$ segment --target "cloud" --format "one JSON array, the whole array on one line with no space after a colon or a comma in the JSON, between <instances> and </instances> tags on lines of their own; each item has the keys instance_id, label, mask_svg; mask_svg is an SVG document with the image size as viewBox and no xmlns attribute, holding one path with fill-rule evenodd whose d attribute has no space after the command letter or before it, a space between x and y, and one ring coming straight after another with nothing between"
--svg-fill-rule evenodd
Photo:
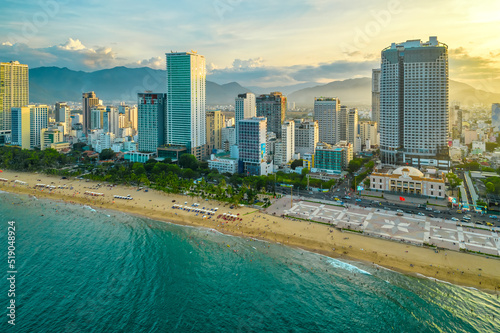
<instances>
[{"instance_id":1,"label":"cloud","mask_svg":"<svg viewBox=\"0 0 500 333\"><path fill-rule=\"evenodd\" d=\"M495 52L490 52L490 57L471 56L464 47L457 47L459 48L449 50L449 58L450 78L466 82L479 89L497 93L500 86L500 63L496 59Z\"/></svg>"},{"instance_id":2,"label":"cloud","mask_svg":"<svg viewBox=\"0 0 500 333\"><path fill-rule=\"evenodd\" d=\"M210 64L209 79L216 82L223 83L231 81L236 81L244 85L250 86L254 85L263 87L280 86L287 86L307 82L314 82L323 83L355 77L363 77L370 76L372 68L379 68L379 61L335 61L328 63L323 63L313 66L302 65L290 66L263 66L264 60L260 57L246 60L234 59L232 67L222 68Z\"/></svg>"},{"instance_id":3,"label":"cloud","mask_svg":"<svg viewBox=\"0 0 500 333\"><path fill-rule=\"evenodd\" d=\"M151 58L142 60L127 64L124 66L133 68L138 67L149 67L155 69L165 69L165 58L159 57L153 57Z\"/></svg>"},{"instance_id":4,"label":"cloud","mask_svg":"<svg viewBox=\"0 0 500 333\"><path fill-rule=\"evenodd\" d=\"M88 48L80 40L69 38L65 43L44 48L32 48L25 44L21 43L12 44L8 42L0 44L0 54L4 60L17 60L23 63L27 64L31 67L50 66L67 67L76 70L96 70L113 67L123 64L124 59L118 58L115 52L109 47Z\"/></svg>"}]
</instances>

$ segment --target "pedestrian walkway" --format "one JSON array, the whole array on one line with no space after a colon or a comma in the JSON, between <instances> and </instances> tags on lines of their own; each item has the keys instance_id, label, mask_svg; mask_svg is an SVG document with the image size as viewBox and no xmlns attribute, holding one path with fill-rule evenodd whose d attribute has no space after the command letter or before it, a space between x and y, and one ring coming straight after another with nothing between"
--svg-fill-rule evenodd
<instances>
[{"instance_id":1,"label":"pedestrian walkway","mask_svg":"<svg viewBox=\"0 0 500 333\"><path fill-rule=\"evenodd\" d=\"M285 197L278 200L267 209L267 213L279 216L285 215L291 217L327 223L338 228L360 231L366 235L413 243L421 245L426 244L448 249L457 250L463 249L478 252L496 255L500 255L500 246L498 228L482 229L473 228L465 224L459 225L450 220L407 214L398 217L395 212L349 204L347 207L320 202L313 202L298 200L291 202L289 197Z\"/></svg>"}]
</instances>

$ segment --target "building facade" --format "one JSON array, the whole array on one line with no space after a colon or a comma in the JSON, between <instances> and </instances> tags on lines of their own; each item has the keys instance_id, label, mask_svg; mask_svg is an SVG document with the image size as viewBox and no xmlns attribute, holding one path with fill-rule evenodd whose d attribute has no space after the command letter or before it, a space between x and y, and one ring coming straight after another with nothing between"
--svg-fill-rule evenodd
<instances>
[{"instance_id":1,"label":"building facade","mask_svg":"<svg viewBox=\"0 0 500 333\"><path fill-rule=\"evenodd\" d=\"M224 126L224 121L225 117L220 110L215 110L213 111L207 111L206 116L206 126L207 140L206 138L208 152L212 152L215 149L222 149L223 145L222 144L222 129Z\"/></svg>"},{"instance_id":2,"label":"building facade","mask_svg":"<svg viewBox=\"0 0 500 333\"><path fill-rule=\"evenodd\" d=\"M239 120L249 118L256 117L256 96L252 93L245 93L243 94L239 94L235 101L235 119L236 137L238 137L238 128L237 124Z\"/></svg>"},{"instance_id":3,"label":"building facade","mask_svg":"<svg viewBox=\"0 0 500 333\"><path fill-rule=\"evenodd\" d=\"M209 169L217 169L220 174L227 173L233 174L237 172L238 170L238 160L234 158L224 157L218 157L212 154L210 160L208 160L208 165Z\"/></svg>"},{"instance_id":4,"label":"building facade","mask_svg":"<svg viewBox=\"0 0 500 333\"><path fill-rule=\"evenodd\" d=\"M16 107L11 109L11 124L12 128L11 135L11 144L19 146L23 149L30 149L30 107Z\"/></svg>"},{"instance_id":5,"label":"building facade","mask_svg":"<svg viewBox=\"0 0 500 333\"><path fill-rule=\"evenodd\" d=\"M16 107L23 107L29 105L29 76L28 65L21 64L17 61L13 61L9 62L0 62L0 130L11 130L11 108Z\"/></svg>"},{"instance_id":6,"label":"building facade","mask_svg":"<svg viewBox=\"0 0 500 333\"><path fill-rule=\"evenodd\" d=\"M88 130L92 129L91 120L91 111L92 107L100 104L99 100L95 93L96 92L90 91L92 92L84 93L82 95L82 109L83 121L82 123L85 136L87 136Z\"/></svg>"},{"instance_id":7,"label":"building facade","mask_svg":"<svg viewBox=\"0 0 500 333\"><path fill-rule=\"evenodd\" d=\"M376 122L374 121L361 121L363 122L359 122L359 131L362 145L366 145L367 140L369 140L370 146L378 146L378 127Z\"/></svg>"},{"instance_id":8,"label":"building facade","mask_svg":"<svg viewBox=\"0 0 500 333\"><path fill-rule=\"evenodd\" d=\"M448 81L448 48L445 44L438 42L437 37L430 37L428 42L424 43L419 40L410 40L399 44L394 43L382 51L380 100L380 146L382 162L386 164L399 164L420 165L420 159L435 160L447 160L449 156L447 147L449 82Z\"/></svg>"},{"instance_id":9,"label":"building facade","mask_svg":"<svg viewBox=\"0 0 500 333\"><path fill-rule=\"evenodd\" d=\"M276 144L275 148L274 161L274 165L278 165L283 166L287 164L292 160L295 153L295 121L285 121L282 126L282 138ZM266 139L267 142L267 136Z\"/></svg>"},{"instance_id":10,"label":"building facade","mask_svg":"<svg viewBox=\"0 0 500 333\"><path fill-rule=\"evenodd\" d=\"M138 149L142 152L156 152L158 147L165 144L165 140L164 136L165 132L165 122L164 118L165 112L165 104L166 94L160 93L146 93L138 93Z\"/></svg>"},{"instance_id":11,"label":"building facade","mask_svg":"<svg viewBox=\"0 0 500 333\"><path fill-rule=\"evenodd\" d=\"M165 138L167 144L181 145L185 145L192 154L199 160L205 157L206 143L206 112L205 108L206 98L206 65L204 56L198 54L194 52L187 52L173 53L166 53L166 86L167 97L165 123Z\"/></svg>"},{"instance_id":12,"label":"building facade","mask_svg":"<svg viewBox=\"0 0 500 333\"><path fill-rule=\"evenodd\" d=\"M281 92L272 92L269 94L260 95L260 96L256 98L256 111L257 117L265 117L267 120L267 131L276 133L277 139L281 138L281 126L283 123L285 118L287 99Z\"/></svg>"},{"instance_id":13,"label":"building facade","mask_svg":"<svg viewBox=\"0 0 500 333\"><path fill-rule=\"evenodd\" d=\"M373 69L372 72L372 112L371 119L372 121L377 123L377 125L380 121L380 87L381 69Z\"/></svg>"},{"instance_id":14,"label":"building facade","mask_svg":"<svg viewBox=\"0 0 500 333\"><path fill-rule=\"evenodd\" d=\"M315 98L314 105L314 121L318 121L319 141L332 145L336 144L340 139L340 102L338 98L321 97Z\"/></svg>"},{"instance_id":15,"label":"building facade","mask_svg":"<svg viewBox=\"0 0 500 333\"><path fill-rule=\"evenodd\" d=\"M492 126L494 127L494 131L500 131L500 103L495 103L493 104L492 105Z\"/></svg>"},{"instance_id":16,"label":"building facade","mask_svg":"<svg viewBox=\"0 0 500 333\"><path fill-rule=\"evenodd\" d=\"M61 102L59 102L55 104L55 114L56 122L65 123L65 127L64 132L65 135L69 135L69 134L71 130L71 110L67 103Z\"/></svg>"},{"instance_id":17,"label":"building facade","mask_svg":"<svg viewBox=\"0 0 500 333\"><path fill-rule=\"evenodd\" d=\"M314 153L317 144L319 140L319 126L317 121L309 121L295 120L295 152L300 154L309 153Z\"/></svg>"},{"instance_id":18,"label":"building facade","mask_svg":"<svg viewBox=\"0 0 500 333\"><path fill-rule=\"evenodd\" d=\"M374 171L370 177L370 189L378 191L387 191L404 194L411 194L439 198L444 198L446 190L444 174L440 176L429 173L425 174L417 169L412 167L400 167L396 169L382 169Z\"/></svg>"},{"instance_id":19,"label":"building facade","mask_svg":"<svg viewBox=\"0 0 500 333\"><path fill-rule=\"evenodd\" d=\"M322 142L318 143L314 156L314 168L326 171L330 170L339 173L343 170L345 170L353 157L353 153L352 144L345 141L341 141L336 145L330 145Z\"/></svg>"},{"instance_id":20,"label":"building facade","mask_svg":"<svg viewBox=\"0 0 500 333\"><path fill-rule=\"evenodd\" d=\"M267 152L266 147L267 119L263 117L255 117L252 118L240 120L238 124L239 128L238 132L239 134L238 142L239 160L242 164L242 172L248 175L267 175Z\"/></svg>"}]
</instances>

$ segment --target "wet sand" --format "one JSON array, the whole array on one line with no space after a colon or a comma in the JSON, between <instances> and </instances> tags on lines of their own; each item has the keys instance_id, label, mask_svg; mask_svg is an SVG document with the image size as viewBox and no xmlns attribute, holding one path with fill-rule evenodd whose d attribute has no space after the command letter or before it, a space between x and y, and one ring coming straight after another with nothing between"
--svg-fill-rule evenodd
<instances>
[{"instance_id":1,"label":"wet sand","mask_svg":"<svg viewBox=\"0 0 500 333\"><path fill-rule=\"evenodd\" d=\"M342 258L361 261L415 276L421 275L460 285L473 287L490 292L500 292L500 259L448 250L441 250L436 253L434 249L430 249L398 242L379 239L348 232L341 232L326 225L288 219L266 214L262 211L245 207L230 209L230 204L213 201L209 201L196 197L169 194L152 190L138 192L136 187L117 186L110 188L104 183L97 189L97 182L89 182L72 178L64 180L59 177L52 177L41 174L3 171L0 175L10 181L0 183L0 190L16 193L34 195L38 198L46 198L87 205L97 208L116 210L149 218L184 225L209 227L224 233L244 237L251 237L296 247L323 254L335 258ZM199 208L220 208L211 219L203 218L203 214L172 208L174 199L176 204L190 206L194 203L200 203ZM65 185L67 189L43 190L33 188L38 183L59 187ZM217 217L225 212L239 216L229 221ZM85 190L104 194L104 196L93 197L84 194ZM126 196L130 194L133 200L113 199L114 195ZM13 180L25 181L28 185L13 184Z\"/></svg>"}]
</instances>

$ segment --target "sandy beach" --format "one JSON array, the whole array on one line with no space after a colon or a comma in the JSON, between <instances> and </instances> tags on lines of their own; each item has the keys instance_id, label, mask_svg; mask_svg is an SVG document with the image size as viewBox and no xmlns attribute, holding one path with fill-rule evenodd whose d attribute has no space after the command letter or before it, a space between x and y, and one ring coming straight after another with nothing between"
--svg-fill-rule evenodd
<instances>
[{"instance_id":1,"label":"sandy beach","mask_svg":"<svg viewBox=\"0 0 500 333\"><path fill-rule=\"evenodd\" d=\"M354 233L342 232L327 225L281 218L277 216L269 215L259 210L243 207L231 209L229 204L187 196L168 194L152 190L145 192L133 187L117 186L111 187L103 183L99 188L96 182L88 182L74 178L65 179L32 173L14 172L5 170L0 174L0 178L8 179L8 183L0 181L0 190L15 193L34 195L38 198L46 198L87 205L97 208L117 210L157 220L186 225L212 228L224 233L244 237L252 237L296 247L323 254L335 258L342 258L361 261L415 276L423 275L427 277L497 293L500 289L500 259L455 251L435 250L393 241L369 237ZM212 209L219 208L209 219L207 214L171 208L175 204L190 206L195 203L199 203L199 208ZM238 216L227 220L217 217L225 213ZM35 188L36 184L52 185L55 189ZM105 194L103 196L89 196L86 191ZM114 198L115 195L126 197L130 195L133 199L129 200ZM20 181L28 184L23 185Z\"/></svg>"}]
</instances>

